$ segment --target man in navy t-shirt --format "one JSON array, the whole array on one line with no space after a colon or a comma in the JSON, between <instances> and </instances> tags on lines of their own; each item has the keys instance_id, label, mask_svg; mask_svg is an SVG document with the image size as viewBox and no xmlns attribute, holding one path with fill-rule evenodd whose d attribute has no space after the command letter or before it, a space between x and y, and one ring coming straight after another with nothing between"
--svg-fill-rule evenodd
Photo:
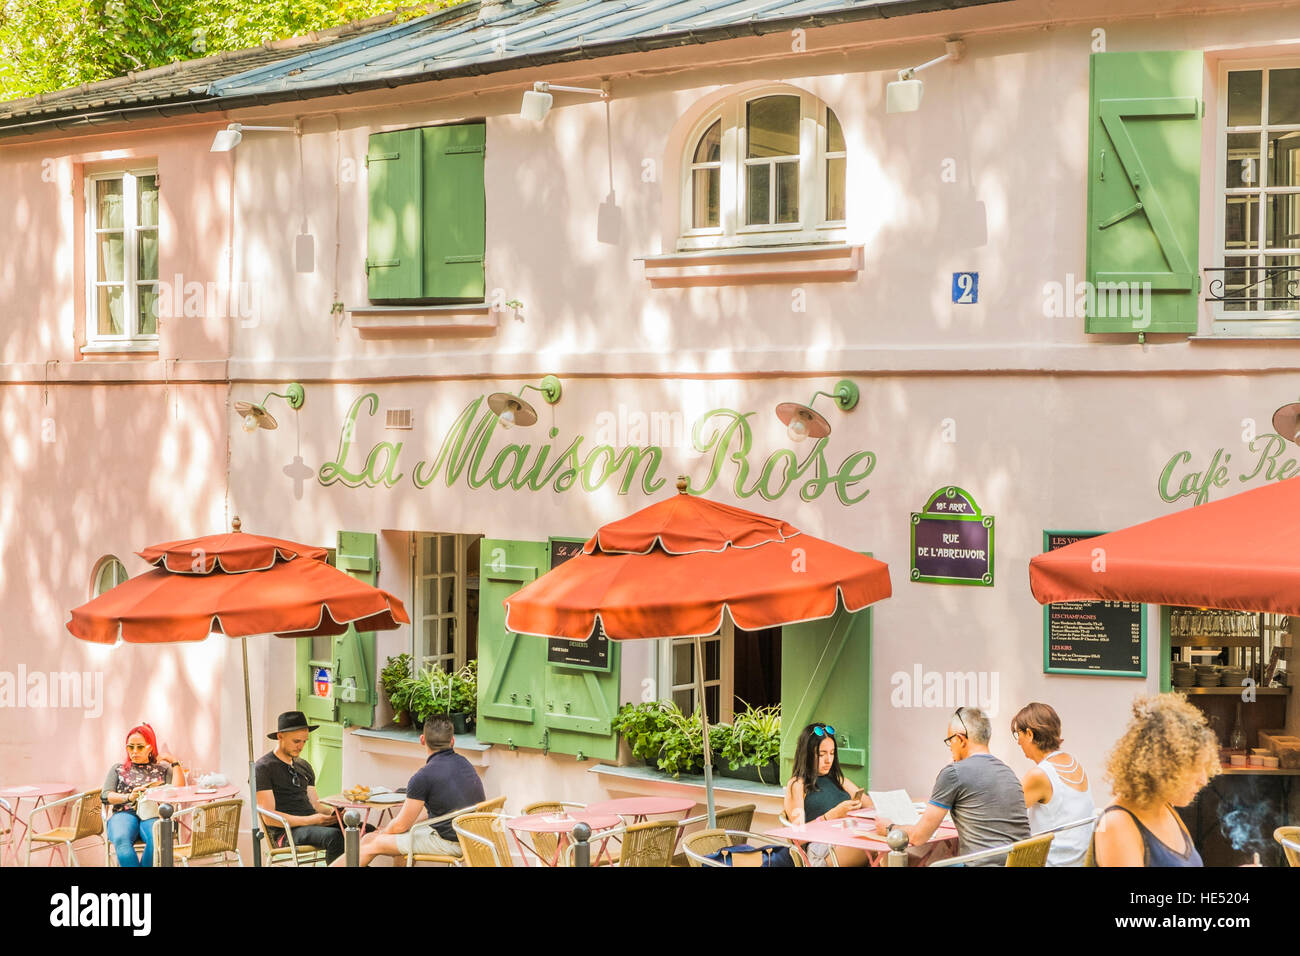
<instances>
[{"instance_id":1,"label":"man in navy t-shirt","mask_svg":"<svg viewBox=\"0 0 1300 956\"><path fill-rule=\"evenodd\" d=\"M409 853L460 856L461 850L450 821L430 827L422 827L413 834L410 829L424 815L434 818L481 803L485 798L482 782L470 762L455 752L451 721L444 717L434 716L425 722L420 740L429 752L426 762L409 780L406 790L406 798L399 814L383 829L364 836L360 849L360 866L366 866L377 856L405 856ZM342 865L345 861L341 859L332 865Z\"/></svg>"}]
</instances>

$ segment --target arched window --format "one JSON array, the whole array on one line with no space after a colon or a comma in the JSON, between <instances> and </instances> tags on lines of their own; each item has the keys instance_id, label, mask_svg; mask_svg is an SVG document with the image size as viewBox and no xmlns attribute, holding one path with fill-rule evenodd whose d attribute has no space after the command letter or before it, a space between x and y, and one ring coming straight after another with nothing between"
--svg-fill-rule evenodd
<instances>
[{"instance_id":1,"label":"arched window","mask_svg":"<svg viewBox=\"0 0 1300 956\"><path fill-rule=\"evenodd\" d=\"M782 87L749 91L722 102L699 122L688 141L683 183L681 250L843 240L845 229L846 151L842 128L834 112L813 95Z\"/></svg>"},{"instance_id":2,"label":"arched window","mask_svg":"<svg viewBox=\"0 0 1300 956\"><path fill-rule=\"evenodd\" d=\"M92 577L92 597L96 597L127 580L127 574L123 563L113 555L101 559L97 566Z\"/></svg>"}]
</instances>

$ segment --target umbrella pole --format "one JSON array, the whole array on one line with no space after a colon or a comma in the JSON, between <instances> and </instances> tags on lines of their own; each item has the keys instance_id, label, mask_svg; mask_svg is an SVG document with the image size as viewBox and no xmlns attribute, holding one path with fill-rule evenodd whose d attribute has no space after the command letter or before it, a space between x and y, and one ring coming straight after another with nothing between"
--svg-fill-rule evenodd
<instances>
[{"instance_id":1,"label":"umbrella pole","mask_svg":"<svg viewBox=\"0 0 1300 956\"><path fill-rule=\"evenodd\" d=\"M708 828L712 829L716 827L716 821L712 774L712 759L709 737L704 678L704 670L702 642L700 636L695 636L694 641L696 672L697 700L700 708L703 738L704 771Z\"/></svg>"},{"instance_id":2,"label":"umbrella pole","mask_svg":"<svg viewBox=\"0 0 1300 956\"><path fill-rule=\"evenodd\" d=\"M253 867L261 867L260 819L257 809L253 740L249 670L247 646L247 637L243 637L241 641L244 687L247 741L249 769L251 827L250 836L252 841Z\"/></svg>"}]
</instances>

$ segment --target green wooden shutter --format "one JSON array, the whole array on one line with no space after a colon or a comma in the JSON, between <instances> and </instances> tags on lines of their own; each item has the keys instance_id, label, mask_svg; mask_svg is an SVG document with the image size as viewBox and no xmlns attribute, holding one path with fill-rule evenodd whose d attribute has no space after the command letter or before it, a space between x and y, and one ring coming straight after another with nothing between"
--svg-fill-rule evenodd
<instances>
[{"instance_id":1,"label":"green wooden shutter","mask_svg":"<svg viewBox=\"0 0 1300 956\"><path fill-rule=\"evenodd\" d=\"M506 632L503 600L540 575L548 562L548 542L536 542L483 539L480 545L480 597L478 642L479 666L479 692L477 736L481 741L519 747L542 748L546 731L542 717L544 700L546 641L538 637Z\"/></svg>"},{"instance_id":2,"label":"green wooden shutter","mask_svg":"<svg viewBox=\"0 0 1300 956\"><path fill-rule=\"evenodd\" d=\"M369 209L368 218L368 247L366 265L369 298L373 301L417 299L423 296L423 232L425 218L423 182L423 137L420 129L374 134L370 136L367 157Z\"/></svg>"},{"instance_id":3,"label":"green wooden shutter","mask_svg":"<svg viewBox=\"0 0 1300 956\"><path fill-rule=\"evenodd\" d=\"M358 632L350 625L346 633L335 638L334 696L338 703L338 712L344 726L372 726L376 694L375 632ZM338 535L338 545L334 563L339 569L371 585L377 584L378 572L377 536L373 533L340 531Z\"/></svg>"},{"instance_id":4,"label":"green wooden shutter","mask_svg":"<svg viewBox=\"0 0 1300 956\"><path fill-rule=\"evenodd\" d=\"M321 667L329 669L332 678L337 673L336 658L337 638L323 636L312 638L300 638L296 640L296 708L304 712L310 722L333 722L338 720L338 697L333 685L329 697L317 697L313 691L314 677L316 670Z\"/></svg>"},{"instance_id":5,"label":"green wooden shutter","mask_svg":"<svg viewBox=\"0 0 1300 956\"><path fill-rule=\"evenodd\" d=\"M1088 332L1196 332L1199 285L1198 262L1203 55L1198 50L1092 54L1090 77L1090 138L1087 237L1087 276L1096 294L1085 325ZM1149 284L1150 295L1133 301L1134 293Z\"/></svg>"},{"instance_id":6,"label":"green wooden shutter","mask_svg":"<svg viewBox=\"0 0 1300 956\"><path fill-rule=\"evenodd\" d=\"M480 123L424 128L424 257L423 272L424 296L437 299L484 299L485 205L484 169L485 125Z\"/></svg>"},{"instance_id":7,"label":"green wooden shutter","mask_svg":"<svg viewBox=\"0 0 1300 956\"><path fill-rule=\"evenodd\" d=\"M842 610L830 619L783 627L781 669L782 712L781 779L788 779L792 772L795 747L800 732L808 724L819 721L831 724L836 730L839 761L847 776L860 786L868 787L871 666L871 608L850 615Z\"/></svg>"},{"instance_id":8,"label":"green wooden shutter","mask_svg":"<svg viewBox=\"0 0 1300 956\"><path fill-rule=\"evenodd\" d=\"M316 789L319 797L333 796L342 792L342 727L337 724L327 724L312 732L301 756L311 764L316 777Z\"/></svg>"}]
</instances>

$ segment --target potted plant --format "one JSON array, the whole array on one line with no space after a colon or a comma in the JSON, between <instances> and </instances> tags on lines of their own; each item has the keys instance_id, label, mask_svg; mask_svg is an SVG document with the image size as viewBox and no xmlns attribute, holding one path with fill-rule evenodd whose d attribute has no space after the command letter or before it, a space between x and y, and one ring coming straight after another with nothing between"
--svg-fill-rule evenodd
<instances>
[{"instance_id":1,"label":"potted plant","mask_svg":"<svg viewBox=\"0 0 1300 956\"><path fill-rule=\"evenodd\" d=\"M703 769L703 738L698 710L690 716L685 715L673 704L674 713L670 713L669 727L662 734L662 752L657 763L659 769L676 777L682 773L699 774Z\"/></svg>"},{"instance_id":2,"label":"potted plant","mask_svg":"<svg viewBox=\"0 0 1300 956\"><path fill-rule=\"evenodd\" d=\"M644 761L647 766L657 766L664 742L663 735L672 726L674 714L680 715L680 710L672 702L652 701L635 705L628 703L621 707L612 722L612 728L623 737L634 755Z\"/></svg>"},{"instance_id":3,"label":"potted plant","mask_svg":"<svg viewBox=\"0 0 1300 956\"><path fill-rule=\"evenodd\" d=\"M473 660L447 677L449 715L453 723L453 733L465 735L476 721L477 705L477 661Z\"/></svg>"},{"instance_id":4,"label":"potted plant","mask_svg":"<svg viewBox=\"0 0 1300 956\"><path fill-rule=\"evenodd\" d=\"M408 696L408 711L418 727L422 725L433 714L445 714L448 710L447 675L438 668L427 667L401 683Z\"/></svg>"},{"instance_id":5,"label":"potted plant","mask_svg":"<svg viewBox=\"0 0 1300 956\"><path fill-rule=\"evenodd\" d=\"M409 691L407 682L411 675L411 655L403 653L395 657L388 657L380 673L380 684L384 694L394 714L394 721L397 726L404 727L409 724Z\"/></svg>"},{"instance_id":6,"label":"potted plant","mask_svg":"<svg viewBox=\"0 0 1300 956\"><path fill-rule=\"evenodd\" d=\"M721 750L720 771L721 775L769 784L780 783L779 764L781 721L779 705L756 708L746 705L746 709L735 717L724 746Z\"/></svg>"}]
</instances>

